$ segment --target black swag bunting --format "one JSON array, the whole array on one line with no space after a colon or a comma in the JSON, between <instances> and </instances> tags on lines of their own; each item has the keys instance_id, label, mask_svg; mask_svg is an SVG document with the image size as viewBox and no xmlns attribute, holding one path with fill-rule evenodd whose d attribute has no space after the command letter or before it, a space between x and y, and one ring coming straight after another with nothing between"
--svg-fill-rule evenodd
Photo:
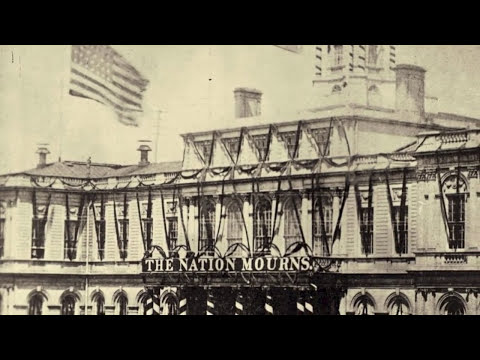
<instances>
[{"instance_id":1,"label":"black swag bunting","mask_svg":"<svg viewBox=\"0 0 480 360\"><path fill-rule=\"evenodd\" d=\"M399 229L403 229L406 221L406 210L407 188L407 170L405 167L403 176L402 191L400 204L399 217L397 222L397 220L391 192L390 180L389 179L388 172L385 173L387 190L387 195L390 211L391 220L394 236L394 241L395 249L396 253L400 255L406 253L406 235L404 231Z\"/></svg>"},{"instance_id":2,"label":"black swag bunting","mask_svg":"<svg viewBox=\"0 0 480 360\"><path fill-rule=\"evenodd\" d=\"M104 194L101 194L100 205L100 219L98 220L95 207L96 195L92 205L93 213L95 225L96 232L97 242L98 253L100 261L103 261L105 257L105 209Z\"/></svg>"}]
</instances>

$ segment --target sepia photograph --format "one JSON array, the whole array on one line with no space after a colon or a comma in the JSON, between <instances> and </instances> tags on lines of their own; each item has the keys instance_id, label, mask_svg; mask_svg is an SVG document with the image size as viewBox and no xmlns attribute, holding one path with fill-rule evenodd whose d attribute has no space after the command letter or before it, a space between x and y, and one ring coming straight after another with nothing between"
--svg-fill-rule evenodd
<instances>
[{"instance_id":1,"label":"sepia photograph","mask_svg":"<svg viewBox=\"0 0 480 360\"><path fill-rule=\"evenodd\" d=\"M0 315L236 316L480 315L480 161L480 69L476 66L480 53L478 45L0 45Z\"/></svg>"}]
</instances>

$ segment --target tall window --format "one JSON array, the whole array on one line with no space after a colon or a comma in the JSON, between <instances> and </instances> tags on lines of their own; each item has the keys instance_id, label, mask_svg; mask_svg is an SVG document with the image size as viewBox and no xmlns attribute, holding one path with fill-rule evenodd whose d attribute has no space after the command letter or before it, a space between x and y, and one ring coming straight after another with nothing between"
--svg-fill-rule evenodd
<instances>
[{"instance_id":1,"label":"tall window","mask_svg":"<svg viewBox=\"0 0 480 360\"><path fill-rule=\"evenodd\" d=\"M229 247L237 243L242 243L243 227L243 222L241 212L241 208L238 202L234 201L229 207L227 213L227 242ZM238 246L233 255L234 257L238 257L242 256L242 250Z\"/></svg>"},{"instance_id":2,"label":"tall window","mask_svg":"<svg viewBox=\"0 0 480 360\"><path fill-rule=\"evenodd\" d=\"M394 214L395 220L394 224L396 231L397 236L399 237L398 241L403 241L401 254L408 254L409 250L409 228L408 223L409 225L408 214L408 207L407 205L403 211L404 221L401 221L401 216L402 212L400 206L394 206Z\"/></svg>"},{"instance_id":3,"label":"tall window","mask_svg":"<svg viewBox=\"0 0 480 360\"><path fill-rule=\"evenodd\" d=\"M61 310L61 314L64 315L75 315L75 308L76 300L74 296L72 295L67 295L62 299Z\"/></svg>"},{"instance_id":4,"label":"tall window","mask_svg":"<svg viewBox=\"0 0 480 360\"><path fill-rule=\"evenodd\" d=\"M213 246L215 239L215 203L212 201L204 201L200 208L200 221L199 252L206 250L206 256L214 256Z\"/></svg>"},{"instance_id":5,"label":"tall window","mask_svg":"<svg viewBox=\"0 0 480 360\"><path fill-rule=\"evenodd\" d=\"M123 293L122 293L117 297L116 304L116 311L117 315L127 315L128 313L128 300L125 294Z\"/></svg>"},{"instance_id":6,"label":"tall window","mask_svg":"<svg viewBox=\"0 0 480 360\"><path fill-rule=\"evenodd\" d=\"M465 180L457 175L452 175L445 180L442 190L444 194L446 213L450 237L449 246L450 249L465 249L465 222L466 216L465 209L467 198L467 185Z\"/></svg>"},{"instance_id":7,"label":"tall window","mask_svg":"<svg viewBox=\"0 0 480 360\"><path fill-rule=\"evenodd\" d=\"M255 252L258 253L263 251L270 242L272 238L272 207L271 202L267 199L263 198L258 201L255 207L254 216L254 234Z\"/></svg>"},{"instance_id":8,"label":"tall window","mask_svg":"<svg viewBox=\"0 0 480 360\"><path fill-rule=\"evenodd\" d=\"M343 65L344 53L343 45L334 45L334 66L339 66Z\"/></svg>"},{"instance_id":9,"label":"tall window","mask_svg":"<svg viewBox=\"0 0 480 360\"><path fill-rule=\"evenodd\" d=\"M168 224L168 231L169 237L168 235L169 242L168 246L170 251L172 251L176 248L178 241L178 218L169 218L168 220L167 218Z\"/></svg>"},{"instance_id":10,"label":"tall window","mask_svg":"<svg viewBox=\"0 0 480 360\"><path fill-rule=\"evenodd\" d=\"M389 315L409 315L410 313L410 309L407 301L401 296L395 296L390 302L388 306L389 311Z\"/></svg>"},{"instance_id":11,"label":"tall window","mask_svg":"<svg viewBox=\"0 0 480 360\"><path fill-rule=\"evenodd\" d=\"M95 305L95 315L105 315L105 300L103 295L99 293L97 293L94 298L93 300Z\"/></svg>"},{"instance_id":12,"label":"tall window","mask_svg":"<svg viewBox=\"0 0 480 360\"><path fill-rule=\"evenodd\" d=\"M64 241L64 258L66 259L75 260L77 256L77 251L76 240L78 223L78 219L71 219L69 220L65 220Z\"/></svg>"},{"instance_id":13,"label":"tall window","mask_svg":"<svg viewBox=\"0 0 480 360\"><path fill-rule=\"evenodd\" d=\"M358 298L355 303L355 315L374 315L375 311L374 304L372 300L369 296L363 295Z\"/></svg>"},{"instance_id":14,"label":"tall window","mask_svg":"<svg viewBox=\"0 0 480 360\"><path fill-rule=\"evenodd\" d=\"M371 208L366 207L362 207L360 215L360 231L362 246L362 253L366 255L373 254L374 250L374 246L373 242L374 236L374 211L373 207Z\"/></svg>"},{"instance_id":15,"label":"tall window","mask_svg":"<svg viewBox=\"0 0 480 360\"><path fill-rule=\"evenodd\" d=\"M289 132L287 133L282 133L281 136L285 143L287 147L287 148L290 158L293 158L295 155L297 136L297 132Z\"/></svg>"},{"instance_id":16,"label":"tall window","mask_svg":"<svg viewBox=\"0 0 480 360\"><path fill-rule=\"evenodd\" d=\"M105 245L106 231L105 210L105 206L98 205L100 206L95 206L95 225L97 240L98 256L101 261L105 258Z\"/></svg>"},{"instance_id":17,"label":"tall window","mask_svg":"<svg viewBox=\"0 0 480 360\"><path fill-rule=\"evenodd\" d=\"M448 224L450 235L451 240L449 245L450 249L465 249L465 214L466 194L448 194L447 197L447 208Z\"/></svg>"},{"instance_id":18,"label":"tall window","mask_svg":"<svg viewBox=\"0 0 480 360\"><path fill-rule=\"evenodd\" d=\"M4 256L5 233L5 208L4 204L0 203L0 258L3 258Z\"/></svg>"},{"instance_id":19,"label":"tall window","mask_svg":"<svg viewBox=\"0 0 480 360\"><path fill-rule=\"evenodd\" d=\"M266 154L268 147L268 136L266 135L255 135L257 136L253 136L253 139L258 151L259 157L261 162L262 161L266 158L267 154Z\"/></svg>"},{"instance_id":20,"label":"tall window","mask_svg":"<svg viewBox=\"0 0 480 360\"><path fill-rule=\"evenodd\" d=\"M466 311L465 307L461 300L456 297L452 296L451 296L444 301L441 308L441 313L445 315L454 316L460 316L465 315Z\"/></svg>"},{"instance_id":21,"label":"tall window","mask_svg":"<svg viewBox=\"0 0 480 360\"><path fill-rule=\"evenodd\" d=\"M48 211L48 206L44 205L38 206L34 204L34 215L32 221L32 236L31 259L43 259L45 251L45 230L47 221Z\"/></svg>"},{"instance_id":22,"label":"tall window","mask_svg":"<svg viewBox=\"0 0 480 360\"><path fill-rule=\"evenodd\" d=\"M201 141L195 142L195 145L198 151L202 157L205 163L208 163L210 159L212 147L212 142L213 141L210 140L206 141Z\"/></svg>"},{"instance_id":23,"label":"tall window","mask_svg":"<svg viewBox=\"0 0 480 360\"><path fill-rule=\"evenodd\" d=\"M142 219L143 225L143 237L145 240L147 244L147 249L150 249L152 243L153 235L153 218L144 218Z\"/></svg>"},{"instance_id":24,"label":"tall window","mask_svg":"<svg viewBox=\"0 0 480 360\"><path fill-rule=\"evenodd\" d=\"M378 63L379 58L380 46L378 45L368 45L368 57L367 55L368 64L372 66L376 66Z\"/></svg>"},{"instance_id":25,"label":"tall window","mask_svg":"<svg viewBox=\"0 0 480 360\"><path fill-rule=\"evenodd\" d=\"M37 293L30 298L29 303L29 307L28 314L31 315L42 315L43 311L43 307L44 299L43 295L39 293Z\"/></svg>"},{"instance_id":26,"label":"tall window","mask_svg":"<svg viewBox=\"0 0 480 360\"><path fill-rule=\"evenodd\" d=\"M119 248L120 258L125 261L128 256L129 228L129 220L128 216L129 206L125 202L122 204L117 204L118 224Z\"/></svg>"},{"instance_id":27,"label":"tall window","mask_svg":"<svg viewBox=\"0 0 480 360\"><path fill-rule=\"evenodd\" d=\"M317 256L330 256L331 254L333 234L333 200L331 196L323 196L320 202L318 199L315 201L313 230L314 232L314 254ZM320 206L322 206L322 213L320 207ZM326 233L323 235L323 230ZM322 229L322 222L324 227ZM322 214L323 216L323 222L322 220Z\"/></svg>"},{"instance_id":28,"label":"tall window","mask_svg":"<svg viewBox=\"0 0 480 360\"><path fill-rule=\"evenodd\" d=\"M164 314L172 316L173 315L177 315L178 311L177 301L173 295L168 295L165 300L164 307Z\"/></svg>"},{"instance_id":29,"label":"tall window","mask_svg":"<svg viewBox=\"0 0 480 360\"><path fill-rule=\"evenodd\" d=\"M300 226L295 209L295 205L297 208L297 210L300 214L301 204L300 199L292 199L287 200L287 202L284 211L284 229L285 249L286 252L292 244L302 241Z\"/></svg>"}]
</instances>

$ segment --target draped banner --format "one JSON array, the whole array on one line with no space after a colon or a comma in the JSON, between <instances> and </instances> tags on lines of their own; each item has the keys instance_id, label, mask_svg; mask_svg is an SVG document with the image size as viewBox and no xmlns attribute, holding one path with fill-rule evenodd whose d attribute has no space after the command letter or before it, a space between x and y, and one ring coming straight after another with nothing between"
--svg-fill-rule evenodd
<instances>
[{"instance_id":1,"label":"draped banner","mask_svg":"<svg viewBox=\"0 0 480 360\"><path fill-rule=\"evenodd\" d=\"M258 258L229 258L225 259L221 258L198 258L180 259L176 258L162 259L146 259L142 260L142 272L147 273L191 272L226 272L249 271L257 271L261 272L270 271L292 271L305 272L313 270L313 261L307 257L266 258L260 257Z\"/></svg>"}]
</instances>

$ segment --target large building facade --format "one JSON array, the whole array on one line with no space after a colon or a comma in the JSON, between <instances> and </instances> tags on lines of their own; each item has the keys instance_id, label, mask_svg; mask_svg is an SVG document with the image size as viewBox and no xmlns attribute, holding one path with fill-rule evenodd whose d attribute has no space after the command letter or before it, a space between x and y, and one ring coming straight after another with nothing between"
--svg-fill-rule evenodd
<instances>
[{"instance_id":1,"label":"large building facade","mask_svg":"<svg viewBox=\"0 0 480 360\"><path fill-rule=\"evenodd\" d=\"M476 314L480 312L478 273L480 266L480 241L475 235L479 226L479 170L480 120L430 110L432 99L425 96L425 70L415 66L395 64L395 47L388 45L323 45L317 47L318 65L314 88L318 96L318 106L281 119L261 116L261 91L243 88L235 89L235 119L206 131L184 134L184 156L181 162L154 164L148 161L149 146L140 145L140 163L133 166L72 162L47 163L48 148L39 148L37 169L0 177L0 314L104 314L108 315L165 314L322 314L395 315Z\"/></svg>"}]
</instances>

